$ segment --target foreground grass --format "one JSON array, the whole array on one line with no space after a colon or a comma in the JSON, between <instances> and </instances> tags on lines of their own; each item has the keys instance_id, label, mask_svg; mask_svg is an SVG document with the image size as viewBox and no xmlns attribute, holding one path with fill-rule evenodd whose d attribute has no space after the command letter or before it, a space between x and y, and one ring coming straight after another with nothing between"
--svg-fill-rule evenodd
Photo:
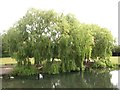
<instances>
[{"instance_id":1,"label":"foreground grass","mask_svg":"<svg viewBox=\"0 0 120 90\"><path fill-rule=\"evenodd\" d=\"M0 58L0 65L3 64L3 65L6 64L16 64L17 63L15 59L9 57L7 58ZM120 64L120 57L114 56L112 57L110 58L112 59L110 59L113 64ZM34 62L33 58L30 58L31 63L33 64Z\"/></svg>"}]
</instances>

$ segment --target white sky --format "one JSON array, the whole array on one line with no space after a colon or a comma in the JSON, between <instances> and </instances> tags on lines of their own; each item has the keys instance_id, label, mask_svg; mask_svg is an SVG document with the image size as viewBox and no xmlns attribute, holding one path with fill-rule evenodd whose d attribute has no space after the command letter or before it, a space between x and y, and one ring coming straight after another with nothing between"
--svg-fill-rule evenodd
<instances>
[{"instance_id":1,"label":"white sky","mask_svg":"<svg viewBox=\"0 0 120 90\"><path fill-rule=\"evenodd\" d=\"M118 36L118 1L120 1L120 0L0 0L0 33L1 33L5 30L6 30L11 26L24 15L28 9L33 7L38 9L53 9L58 12L68 13L72 13L79 19L81 23L89 23L98 24L100 26L108 28L112 32L113 36L117 38Z\"/></svg>"}]
</instances>

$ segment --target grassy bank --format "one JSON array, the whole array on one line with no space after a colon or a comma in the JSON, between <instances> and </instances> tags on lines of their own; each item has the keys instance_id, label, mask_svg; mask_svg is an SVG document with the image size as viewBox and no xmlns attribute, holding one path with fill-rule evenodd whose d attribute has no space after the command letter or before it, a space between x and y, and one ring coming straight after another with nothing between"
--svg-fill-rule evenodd
<instances>
[{"instance_id":1,"label":"grassy bank","mask_svg":"<svg viewBox=\"0 0 120 90\"><path fill-rule=\"evenodd\" d=\"M6 58L0 58L0 65L3 64L16 64L17 63L16 60L8 57ZM113 64L120 64L120 57L114 56L112 57L110 58L112 59L110 59ZM33 58L30 58L32 64L33 62L34 64L34 62Z\"/></svg>"},{"instance_id":2,"label":"grassy bank","mask_svg":"<svg viewBox=\"0 0 120 90\"><path fill-rule=\"evenodd\" d=\"M120 55L119 57L115 56L114 56L110 58L111 62L114 64L120 64Z\"/></svg>"},{"instance_id":3,"label":"grassy bank","mask_svg":"<svg viewBox=\"0 0 120 90\"><path fill-rule=\"evenodd\" d=\"M15 59L8 57L6 58L0 58L0 65L3 64L3 65L6 64L16 64L17 63ZM33 58L30 58L31 63L33 64L34 62Z\"/></svg>"},{"instance_id":4,"label":"grassy bank","mask_svg":"<svg viewBox=\"0 0 120 90\"><path fill-rule=\"evenodd\" d=\"M8 57L6 58L0 58L0 65L3 64L16 64L17 63L15 59Z\"/></svg>"}]
</instances>

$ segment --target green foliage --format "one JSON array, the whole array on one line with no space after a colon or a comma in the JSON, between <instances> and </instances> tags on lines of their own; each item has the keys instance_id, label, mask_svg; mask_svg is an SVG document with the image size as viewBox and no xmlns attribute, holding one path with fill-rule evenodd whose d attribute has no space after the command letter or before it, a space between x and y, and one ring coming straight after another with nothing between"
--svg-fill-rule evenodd
<instances>
[{"instance_id":1,"label":"green foliage","mask_svg":"<svg viewBox=\"0 0 120 90\"><path fill-rule=\"evenodd\" d=\"M76 71L77 67L74 61L75 60L67 60L61 63L60 72L67 72Z\"/></svg>"},{"instance_id":2,"label":"green foliage","mask_svg":"<svg viewBox=\"0 0 120 90\"><path fill-rule=\"evenodd\" d=\"M66 72L65 63L61 63L61 66L60 71L62 72Z\"/></svg>"},{"instance_id":3,"label":"green foliage","mask_svg":"<svg viewBox=\"0 0 120 90\"><path fill-rule=\"evenodd\" d=\"M81 70L85 69L83 64L84 60L85 59L96 58L94 59L100 58L104 59L111 56L111 50L113 46L113 38L111 34L106 28L102 28L96 25L81 24L74 15L70 14L66 15L57 13L52 10L45 11L32 8L27 11L27 12L13 27L8 30L5 40L7 43L6 45L8 46L12 57L16 58L17 61L19 66L28 66L30 57L33 57L35 61L35 65L41 65L42 61L46 60L47 63L44 65L43 70L46 73L55 74L61 72L68 72L76 70L78 68ZM106 67L104 63L100 61L99 61L95 64L99 67ZM61 60L61 64L59 65L56 63L54 63L56 58Z\"/></svg>"},{"instance_id":4,"label":"green foliage","mask_svg":"<svg viewBox=\"0 0 120 90\"><path fill-rule=\"evenodd\" d=\"M113 49L112 50L113 56L120 56L120 45L114 45Z\"/></svg>"},{"instance_id":5,"label":"green foliage","mask_svg":"<svg viewBox=\"0 0 120 90\"><path fill-rule=\"evenodd\" d=\"M13 73L12 71L12 75L25 76L27 76L37 74L37 69L33 66L29 67L23 66L21 67L17 66L16 68L15 66Z\"/></svg>"},{"instance_id":6,"label":"green foliage","mask_svg":"<svg viewBox=\"0 0 120 90\"><path fill-rule=\"evenodd\" d=\"M44 63L43 70L44 73L55 74L59 74L61 72L66 72L75 71L79 71L79 69L80 68L76 67L75 62L71 60L67 60L67 62L55 61L52 63L53 62L48 62Z\"/></svg>"},{"instance_id":7,"label":"green foliage","mask_svg":"<svg viewBox=\"0 0 120 90\"><path fill-rule=\"evenodd\" d=\"M93 66L91 67L96 68L107 68L105 67L110 68L114 68L115 66L110 60L109 58L105 58L107 59L102 59L96 60Z\"/></svg>"},{"instance_id":8,"label":"green foliage","mask_svg":"<svg viewBox=\"0 0 120 90\"><path fill-rule=\"evenodd\" d=\"M59 74L60 70L60 62L56 62L52 63L50 62L46 62L43 67L43 71L44 73L55 74Z\"/></svg>"},{"instance_id":9,"label":"green foliage","mask_svg":"<svg viewBox=\"0 0 120 90\"><path fill-rule=\"evenodd\" d=\"M2 34L4 35L0 35L0 42L1 40L0 44L1 42L1 47L0 48L2 48L2 57L9 57L10 56L9 53L9 49L8 45L9 47L7 40L7 34Z\"/></svg>"},{"instance_id":10,"label":"green foliage","mask_svg":"<svg viewBox=\"0 0 120 90\"><path fill-rule=\"evenodd\" d=\"M106 67L110 68L114 68L115 66L116 65L112 63L109 58L106 58L104 61L104 62L106 65Z\"/></svg>"},{"instance_id":11,"label":"green foliage","mask_svg":"<svg viewBox=\"0 0 120 90\"><path fill-rule=\"evenodd\" d=\"M110 57L112 54L113 43L114 43L113 37L111 33L108 29L99 27L100 26L95 25L91 25L90 28L92 32L92 34L94 37L94 44L92 52L92 57L95 58L100 57L98 58L103 58L104 59L106 57Z\"/></svg>"},{"instance_id":12,"label":"green foliage","mask_svg":"<svg viewBox=\"0 0 120 90\"><path fill-rule=\"evenodd\" d=\"M107 65L103 62L99 60L100 61L95 62L92 67L93 68L105 68L106 66Z\"/></svg>"},{"instance_id":13,"label":"green foliage","mask_svg":"<svg viewBox=\"0 0 120 90\"><path fill-rule=\"evenodd\" d=\"M59 66L56 62L56 64L52 64L50 68L50 74L58 74L59 72Z\"/></svg>"}]
</instances>

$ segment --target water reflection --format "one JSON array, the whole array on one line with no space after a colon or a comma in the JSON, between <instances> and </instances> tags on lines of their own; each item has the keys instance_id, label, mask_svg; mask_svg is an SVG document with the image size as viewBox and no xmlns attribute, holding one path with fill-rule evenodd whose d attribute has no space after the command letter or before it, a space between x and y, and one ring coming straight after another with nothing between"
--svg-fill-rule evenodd
<instances>
[{"instance_id":1,"label":"water reflection","mask_svg":"<svg viewBox=\"0 0 120 90\"><path fill-rule=\"evenodd\" d=\"M113 70L115 71L111 71L110 74L112 75L111 79L111 83L116 87L119 88L119 90L120 90L120 82L119 80L120 70Z\"/></svg>"},{"instance_id":2,"label":"water reflection","mask_svg":"<svg viewBox=\"0 0 120 90\"><path fill-rule=\"evenodd\" d=\"M116 86L118 85L118 71L116 69L115 71L111 71L110 74L112 75L111 80L112 84Z\"/></svg>"},{"instance_id":3,"label":"water reflection","mask_svg":"<svg viewBox=\"0 0 120 90\"><path fill-rule=\"evenodd\" d=\"M55 87L60 86L60 80L56 80L58 81L54 83L52 81L52 88L57 88Z\"/></svg>"},{"instance_id":4,"label":"water reflection","mask_svg":"<svg viewBox=\"0 0 120 90\"><path fill-rule=\"evenodd\" d=\"M81 72L65 73L57 75L44 75L44 78L39 80L35 79L36 77L37 76L25 77L14 77L16 78L11 80L9 79L3 79L2 86L4 88L111 88L115 87L116 88L118 84L118 83L114 81L118 81L118 78L116 78L118 74L118 71L111 71L111 72L107 70L103 71L104 70L93 70L89 71Z\"/></svg>"}]
</instances>

